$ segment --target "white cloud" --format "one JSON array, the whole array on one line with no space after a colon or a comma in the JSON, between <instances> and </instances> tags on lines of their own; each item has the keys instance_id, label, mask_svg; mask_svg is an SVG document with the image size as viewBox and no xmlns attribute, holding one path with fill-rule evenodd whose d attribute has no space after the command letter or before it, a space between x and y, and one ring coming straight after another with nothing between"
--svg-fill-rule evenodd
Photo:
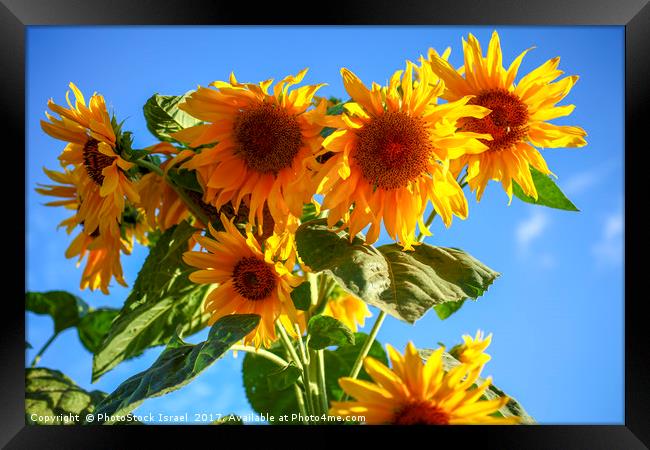
<instances>
[{"instance_id":1,"label":"white cloud","mask_svg":"<svg viewBox=\"0 0 650 450\"><path fill-rule=\"evenodd\" d=\"M620 265L623 261L624 243L624 222L623 211L611 215L606 218L603 224L601 235L598 241L592 246L592 252L596 259L596 261L599 265L614 266Z\"/></svg>"},{"instance_id":2,"label":"white cloud","mask_svg":"<svg viewBox=\"0 0 650 450\"><path fill-rule=\"evenodd\" d=\"M570 196L576 196L586 192L604 181L610 180L611 173L617 170L622 170L621 165L621 160L617 158L612 158L594 167L588 168L584 171L573 174L566 179L566 181L560 180L559 185L566 194Z\"/></svg>"},{"instance_id":3,"label":"white cloud","mask_svg":"<svg viewBox=\"0 0 650 450\"><path fill-rule=\"evenodd\" d=\"M536 208L529 217L518 224L516 228L516 237L519 248L522 251L527 251L533 241L541 236L543 232L547 229L549 223L549 219L545 212L544 212Z\"/></svg>"},{"instance_id":4,"label":"white cloud","mask_svg":"<svg viewBox=\"0 0 650 450\"><path fill-rule=\"evenodd\" d=\"M603 175L602 170L592 170L579 173L576 174L567 179L566 183L559 183L563 185L563 191L568 195L578 195L588 190L597 184L602 179Z\"/></svg>"}]
</instances>

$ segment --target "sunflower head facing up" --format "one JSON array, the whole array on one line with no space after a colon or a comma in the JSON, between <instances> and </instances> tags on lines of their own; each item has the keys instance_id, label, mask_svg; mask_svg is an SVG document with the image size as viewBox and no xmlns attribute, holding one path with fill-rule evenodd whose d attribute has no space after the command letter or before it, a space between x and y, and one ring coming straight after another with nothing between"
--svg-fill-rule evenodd
<instances>
[{"instance_id":1,"label":"sunflower head facing up","mask_svg":"<svg viewBox=\"0 0 650 450\"><path fill-rule=\"evenodd\" d=\"M420 80L415 84L413 76L414 65L407 61L406 70L396 71L385 88L374 83L369 90L354 73L346 69L341 70L345 87L353 101L344 104L344 113L340 116L327 116L327 125L340 128L324 140L322 154L332 154L318 170L314 180L317 191L324 194L323 208L329 210L329 226L333 226L341 219L349 228L352 237L370 224L366 242L373 244L378 238L382 221L390 237L400 242L406 250L416 243L415 232L418 225L422 233L429 234L421 218L429 201L448 227L451 223L453 214L464 219L467 215L467 202L461 188L448 167L449 158L482 151L487 148L477 137L490 138L486 135L456 130L459 119L468 117L480 119L490 112L481 106L469 104L470 96L442 105L436 105L436 97L442 93L443 87L430 71L420 71Z\"/></svg>"},{"instance_id":2,"label":"sunflower head facing up","mask_svg":"<svg viewBox=\"0 0 650 450\"><path fill-rule=\"evenodd\" d=\"M526 194L536 199L538 195L531 176L530 165L544 174L552 174L537 148L580 147L586 145L586 132L580 127L555 125L546 121L568 115L574 110L574 105L556 106L567 95L578 80L578 76L569 76L554 82L563 72L558 69L560 58L556 57L546 62L515 82L519 67L528 50L523 52L505 69L502 63L502 54L498 35L495 31L492 35L485 58L478 40L470 33L467 41L463 40L464 64L458 71L432 49L429 53L428 68L444 81L446 89L442 97L452 102L469 95L473 96L470 103L488 108L492 112L483 118L469 118L462 121L462 129L471 132L489 134L493 139L481 141L488 147L484 152L464 155L455 162L458 171L467 166L467 182L480 201L489 179L500 181L508 196L512 198L513 180L519 185Z\"/></svg>"},{"instance_id":3,"label":"sunflower head facing up","mask_svg":"<svg viewBox=\"0 0 650 450\"><path fill-rule=\"evenodd\" d=\"M330 316L340 321L354 332L358 332L358 326L362 328L365 324L365 319L372 316L367 304L356 296L349 294L344 294L340 296L329 300L326 305L323 311L323 315Z\"/></svg>"},{"instance_id":4,"label":"sunflower head facing up","mask_svg":"<svg viewBox=\"0 0 650 450\"><path fill-rule=\"evenodd\" d=\"M97 228L102 235L110 235L115 239L119 238L120 232L119 225L125 205L125 198L134 203L139 202L139 196L132 182L125 172L134 166L120 157L117 151L117 140L113 123L107 111L104 99L100 94L94 94L87 104L83 95L74 84L70 83L75 99L74 106L70 100L69 91L66 95L68 108L55 104L51 99L48 103L49 109L60 116L57 118L46 112L49 121L41 121L41 127L50 136L68 143L59 157L62 167L72 167L78 174L77 188L81 200L77 214L79 220L84 222L88 228Z\"/></svg>"},{"instance_id":5,"label":"sunflower head facing up","mask_svg":"<svg viewBox=\"0 0 650 450\"><path fill-rule=\"evenodd\" d=\"M195 170L204 192L204 201L218 208L231 201L236 210L245 198L250 206L249 222L256 223L259 230L263 229L265 206L273 219L275 231L279 233L284 231L291 215L300 217L303 203L309 203L311 195L307 162L320 148L322 140L319 134L322 128L317 118L325 113L326 101L321 102L318 107L310 109L314 95L322 85L308 85L289 91L290 86L300 83L306 73L307 68L295 76L288 76L270 88L273 80L267 80L257 84L238 82L233 74L228 82L216 80L209 88L200 87L181 104L180 108L196 118L207 122L175 133L175 138L194 147L207 145L180 167Z\"/></svg>"},{"instance_id":6,"label":"sunflower head facing up","mask_svg":"<svg viewBox=\"0 0 650 450\"><path fill-rule=\"evenodd\" d=\"M286 315L295 323L296 311L290 296L291 291L302 282L301 278L292 274L293 264L291 258L287 261L276 260L279 252L273 239L267 239L264 243L264 250L248 228L245 238L232 221L222 215L221 219L226 231L218 232L209 224L209 228L212 238L198 235L195 240L208 252L196 251L185 252L182 259L189 265L200 269L190 274L190 279L197 284L219 284L216 288L209 293L206 299L205 308L211 315L210 324L222 317L231 314L257 314L261 316L261 321L257 328L244 339L245 343L251 343L257 347L261 345L268 347L276 339L275 322L281 315Z\"/></svg>"},{"instance_id":7,"label":"sunflower head facing up","mask_svg":"<svg viewBox=\"0 0 650 450\"><path fill-rule=\"evenodd\" d=\"M368 424L419 425L488 424L511 424L518 423L518 417L496 417L492 415L509 401L506 396L495 400L483 400L479 399L491 384L491 377L477 387L472 387L478 379L483 366L480 360L462 363L445 373L443 366L443 348L434 351L424 364L414 345L409 341L403 355L387 344L392 369L371 357L364 359L364 368L374 381L370 382L349 378L340 378L339 384L347 394L357 401L332 402L331 415L344 416L360 415L365 417Z\"/></svg>"}]
</instances>

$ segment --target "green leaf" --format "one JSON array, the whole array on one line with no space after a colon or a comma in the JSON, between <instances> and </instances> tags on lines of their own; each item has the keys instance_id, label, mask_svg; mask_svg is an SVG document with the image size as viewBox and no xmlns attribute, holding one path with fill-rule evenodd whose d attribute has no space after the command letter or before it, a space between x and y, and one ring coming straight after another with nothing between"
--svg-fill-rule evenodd
<instances>
[{"instance_id":1,"label":"green leaf","mask_svg":"<svg viewBox=\"0 0 650 450\"><path fill-rule=\"evenodd\" d=\"M148 130L159 139L163 141L174 142L170 134L201 123L201 121L191 116L177 107L191 93L189 92L182 96L170 96L155 94L146 101L143 110Z\"/></svg>"},{"instance_id":2,"label":"green leaf","mask_svg":"<svg viewBox=\"0 0 650 450\"><path fill-rule=\"evenodd\" d=\"M545 206L552 208L570 211L580 211L565 195L555 183L551 177L530 166L531 175L538 194L538 200L525 194L521 187L517 183L513 181L513 194L521 200L527 203L535 204Z\"/></svg>"},{"instance_id":3,"label":"green leaf","mask_svg":"<svg viewBox=\"0 0 650 450\"><path fill-rule=\"evenodd\" d=\"M449 302L434 306L434 309L439 318L442 320L446 319L460 309L464 305L465 300L459 300L461 301Z\"/></svg>"},{"instance_id":4,"label":"green leaf","mask_svg":"<svg viewBox=\"0 0 650 450\"><path fill-rule=\"evenodd\" d=\"M93 382L125 359L139 355L147 348L166 344L175 333L180 324L180 332L186 337L206 327L209 315L203 312L202 303L208 289L208 285L197 285L190 281L188 276L193 270L182 262L181 256L187 249L187 241L192 234L197 231L186 222L180 224L166 231L159 239L148 255L131 292L119 314L112 323L108 335L96 352L93 361Z\"/></svg>"},{"instance_id":5,"label":"green leaf","mask_svg":"<svg viewBox=\"0 0 650 450\"><path fill-rule=\"evenodd\" d=\"M27 368L25 382L25 413L26 423L34 425L77 425L82 423L85 415L93 412L96 406L107 394L96 390L89 392L82 389L60 371L46 368ZM69 419L71 414L80 416L73 420Z\"/></svg>"},{"instance_id":6,"label":"green leaf","mask_svg":"<svg viewBox=\"0 0 650 450\"><path fill-rule=\"evenodd\" d=\"M308 332L310 336L309 346L317 351L333 345L338 345L340 346L349 344L355 345L354 334L348 327L338 320L333 317L318 315L310 319L308 325Z\"/></svg>"},{"instance_id":7,"label":"green leaf","mask_svg":"<svg viewBox=\"0 0 650 450\"><path fill-rule=\"evenodd\" d=\"M343 392L338 383L339 378L349 376L356 359L368 337L365 333L358 332L354 334L354 344L341 346L335 350L325 350L324 355L326 374L326 386L328 393L328 399L336 401L343 397ZM388 363L387 356L381 344L376 339L371 346L368 356L372 357L387 365ZM370 378L363 367L360 372L358 378L363 380L370 381Z\"/></svg>"},{"instance_id":8,"label":"green leaf","mask_svg":"<svg viewBox=\"0 0 650 450\"><path fill-rule=\"evenodd\" d=\"M325 220L315 220L301 225L295 234L298 252L303 261L315 271L326 271L332 274L338 283L349 292L401 320L412 323L424 315L428 309L446 302L456 302L470 298L475 299L482 295L499 274L460 249L436 247L425 244L416 246L414 251L404 251L396 244L385 245L377 248L365 244L357 235L350 241L345 232L328 230Z\"/></svg>"},{"instance_id":9,"label":"green leaf","mask_svg":"<svg viewBox=\"0 0 650 450\"><path fill-rule=\"evenodd\" d=\"M42 315L46 314L52 317L54 324L54 332L58 333L68 328L76 326L81 318L88 312L89 306L82 300L76 296L64 291L51 291L47 292L26 292L26 310L38 314Z\"/></svg>"},{"instance_id":10,"label":"green leaf","mask_svg":"<svg viewBox=\"0 0 650 450\"><path fill-rule=\"evenodd\" d=\"M107 308L100 308L102 309L92 310L81 319L77 326L78 335L80 340L86 349L92 353L96 352L107 335L110 329L112 323L119 313L119 309Z\"/></svg>"},{"instance_id":11,"label":"green leaf","mask_svg":"<svg viewBox=\"0 0 650 450\"><path fill-rule=\"evenodd\" d=\"M520 418L522 424L536 424L535 420L526 412L519 402L510 396L508 403L498 410L497 415L501 417L510 417L515 416ZM443 367L446 372L461 364L456 358L449 353L443 351L442 359ZM494 400L507 395L505 393L492 384L481 398L485 400ZM420 356L426 361L434 350L428 349L418 349ZM479 377L473 385L475 387L484 383L486 379Z\"/></svg>"},{"instance_id":12,"label":"green leaf","mask_svg":"<svg viewBox=\"0 0 650 450\"><path fill-rule=\"evenodd\" d=\"M201 193L202 195L203 191L197 179L195 170L193 171L182 169L179 170L174 168L175 169L170 169L167 173L169 177L175 184L185 189L200 193Z\"/></svg>"},{"instance_id":13,"label":"green leaf","mask_svg":"<svg viewBox=\"0 0 650 450\"><path fill-rule=\"evenodd\" d=\"M186 343L177 335L172 338L165 349L150 368L129 378L99 404L97 408L96 414L116 415L120 416L129 413L146 399L163 395L178 389L187 384L215 361L226 353L230 347L250 333L259 324L260 316L251 314L224 316L215 323L210 330L207 340L201 343L194 345Z\"/></svg>"},{"instance_id":14,"label":"green leaf","mask_svg":"<svg viewBox=\"0 0 650 450\"><path fill-rule=\"evenodd\" d=\"M299 310L305 311L309 310L312 303L312 298L315 294L316 287L310 278L302 283L291 291L290 295L294 304L295 308Z\"/></svg>"},{"instance_id":15,"label":"green leaf","mask_svg":"<svg viewBox=\"0 0 650 450\"><path fill-rule=\"evenodd\" d=\"M301 370L292 362L287 365L287 366L280 368L276 371L269 374L267 378L268 387L270 391L280 391L290 387L301 377Z\"/></svg>"},{"instance_id":16,"label":"green leaf","mask_svg":"<svg viewBox=\"0 0 650 450\"><path fill-rule=\"evenodd\" d=\"M323 218L325 214L324 212L317 213L316 205L312 203L308 203L303 205L302 214L300 218L301 223L320 218Z\"/></svg>"},{"instance_id":17,"label":"green leaf","mask_svg":"<svg viewBox=\"0 0 650 450\"><path fill-rule=\"evenodd\" d=\"M287 414L291 417L291 413L296 415L299 411L293 386L289 385L280 390L282 383L277 384L267 382L268 377L278 373L278 370L283 370L278 365L262 356L251 353L246 353L242 366L242 375L246 396L251 406L257 413L271 415L275 418ZM267 350L281 357L286 359L286 353L277 341Z\"/></svg>"}]
</instances>

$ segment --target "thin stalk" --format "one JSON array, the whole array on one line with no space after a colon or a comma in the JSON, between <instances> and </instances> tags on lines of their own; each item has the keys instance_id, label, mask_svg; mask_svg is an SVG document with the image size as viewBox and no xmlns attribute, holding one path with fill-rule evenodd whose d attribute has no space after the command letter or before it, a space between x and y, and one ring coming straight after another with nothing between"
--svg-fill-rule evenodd
<instances>
[{"instance_id":1,"label":"thin stalk","mask_svg":"<svg viewBox=\"0 0 650 450\"><path fill-rule=\"evenodd\" d=\"M286 331L280 322L276 321L277 326L279 331L281 341L288 352L292 360L301 371L303 371L303 365Z\"/></svg>"},{"instance_id":2,"label":"thin stalk","mask_svg":"<svg viewBox=\"0 0 650 450\"><path fill-rule=\"evenodd\" d=\"M311 382L312 376L311 370L313 369L311 365L311 359L308 354L301 336L301 332L298 324L295 324L295 329L298 335L298 347L300 352L300 356L302 359L304 380L305 386L305 390L308 401L311 405L311 409L312 413L317 413L316 409L318 406L318 392L313 391Z\"/></svg>"},{"instance_id":3,"label":"thin stalk","mask_svg":"<svg viewBox=\"0 0 650 450\"><path fill-rule=\"evenodd\" d=\"M273 362L281 367L285 367L289 365L289 363L280 357L269 351L260 348L258 349L252 346L242 345L236 344L231 347L231 350L236 351L241 351L250 353L255 354Z\"/></svg>"},{"instance_id":4,"label":"thin stalk","mask_svg":"<svg viewBox=\"0 0 650 450\"><path fill-rule=\"evenodd\" d=\"M276 321L280 336L280 340L293 361L302 373L302 380L305 390L306 405L310 415L314 410L310 392L310 388L308 368L302 363L286 331L280 322Z\"/></svg>"},{"instance_id":5,"label":"thin stalk","mask_svg":"<svg viewBox=\"0 0 650 450\"><path fill-rule=\"evenodd\" d=\"M427 228L431 225L437 214L437 212L433 208L431 212L425 222L425 228ZM465 181L468 173L464 173L462 177L460 178L458 182L462 190L463 187L467 185L467 181ZM421 242L423 241L425 236L424 235L421 229L418 234L417 239L420 243Z\"/></svg>"},{"instance_id":6,"label":"thin stalk","mask_svg":"<svg viewBox=\"0 0 650 450\"><path fill-rule=\"evenodd\" d=\"M321 403L321 407L323 414L327 414L329 409L329 404L327 396L325 371L324 352L323 350L316 350L316 357L318 369L318 382L319 392Z\"/></svg>"},{"instance_id":7,"label":"thin stalk","mask_svg":"<svg viewBox=\"0 0 650 450\"><path fill-rule=\"evenodd\" d=\"M300 413L303 417L302 420L305 425L309 424L308 418L308 414L306 409L305 402L302 392L297 383L294 383L294 389Z\"/></svg>"},{"instance_id":8,"label":"thin stalk","mask_svg":"<svg viewBox=\"0 0 650 450\"><path fill-rule=\"evenodd\" d=\"M163 178L178 195L190 210L194 216L204 224L209 224L209 218L197 204L189 197L184 189L178 186L167 176L165 174L159 166L143 159L139 159L134 162L142 167L146 168Z\"/></svg>"},{"instance_id":9,"label":"thin stalk","mask_svg":"<svg viewBox=\"0 0 650 450\"><path fill-rule=\"evenodd\" d=\"M31 366L32 368L36 366L36 364L40 361L41 357L47 349L52 343L56 338L60 332L56 332L50 337L36 355L32 361Z\"/></svg>"},{"instance_id":10,"label":"thin stalk","mask_svg":"<svg viewBox=\"0 0 650 450\"><path fill-rule=\"evenodd\" d=\"M364 360L368 354L373 343L384 320L387 314L383 311L380 311L378 316L371 330L369 335L364 344L354 364L349 376L351 378L356 379L361 369ZM347 399L347 395L343 395L343 400Z\"/></svg>"}]
</instances>

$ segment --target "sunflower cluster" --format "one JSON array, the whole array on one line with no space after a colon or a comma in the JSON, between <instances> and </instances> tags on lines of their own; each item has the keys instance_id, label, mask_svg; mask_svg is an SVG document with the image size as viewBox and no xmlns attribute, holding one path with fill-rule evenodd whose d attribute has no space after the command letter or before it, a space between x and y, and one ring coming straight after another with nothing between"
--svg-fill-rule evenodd
<instances>
[{"instance_id":1,"label":"sunflower cluster","mask_svg":"<svg viewBox=\"0 0 650 450\"><path fill-rule=\"evenodd\" d=\"M195 124L171 131L167 140L143 150L145 157L133 155L128 135L109 114L102 96L95 93L88 102L74 84L70 84L75 99L64 108L50 101L48 106L59 118L49 114L41 124L45 133L67 143L59 157L61 171L44 170L55 184L38 187L38 193L61 198L47 205L67 207L74 214L60 224L77 233L65 255L87 259L80 287L107 291L111 278L125 286L119 256L130 253L135 239L146 245L148 232L165 231L186 220L197 229L182 260L196 270L189 276L193 283L214 285L203 304L212 324L227 314L259 314L261 324L244 339L244 344L269 348L278 338L278 327L295 337L306 331L305 315L294 308L291 292L305 280L310 270L297 255L295 236L306 204L325 216L329 228L363 238L368 245L378 241L382 229L407 252L419 244L436 215L449 228L454 216L464 220L469 214L464 188L467 184L480 201L489 180L499 181L511 200L515 183L531 198L539 196L530 169L552 175L539 148L586 146L584 129L547 122L572 113L573 105L556 106L577 82L578 76L560 78L559 59L554 57L515 82L525 51L505 69L498 34L493 33L485 56L477 39L471 33L463 44L464 65L457 69L448 62L450 51L440 54L434 49L392 74L385 85L366 85L350 69L341 68L341 77L350 100L336 103L316 95L325 84L302 85L307 69L276 82L270 79L256 83L241 83L233 73L227 81L215 81L184 96L177 111L193 119ZM510 423L493 415L507 400L479 401L490 381L473 388L489 356L483 353L490 340L480 335L468 337L458 356L459 366L443 371L442 348L432 354L425 364L411 343L403 355L389 347L392 369L369 357L364 367L375 383L343 378L340 386L358 401L334 403L333 414L364 413L369 423ZM347 294L329 296L319 311L339 320L355 332L371 314L363 300ZM188 174L197 183L193 188L177 183L170 174Z\"/></svg>"}]
</instances>

